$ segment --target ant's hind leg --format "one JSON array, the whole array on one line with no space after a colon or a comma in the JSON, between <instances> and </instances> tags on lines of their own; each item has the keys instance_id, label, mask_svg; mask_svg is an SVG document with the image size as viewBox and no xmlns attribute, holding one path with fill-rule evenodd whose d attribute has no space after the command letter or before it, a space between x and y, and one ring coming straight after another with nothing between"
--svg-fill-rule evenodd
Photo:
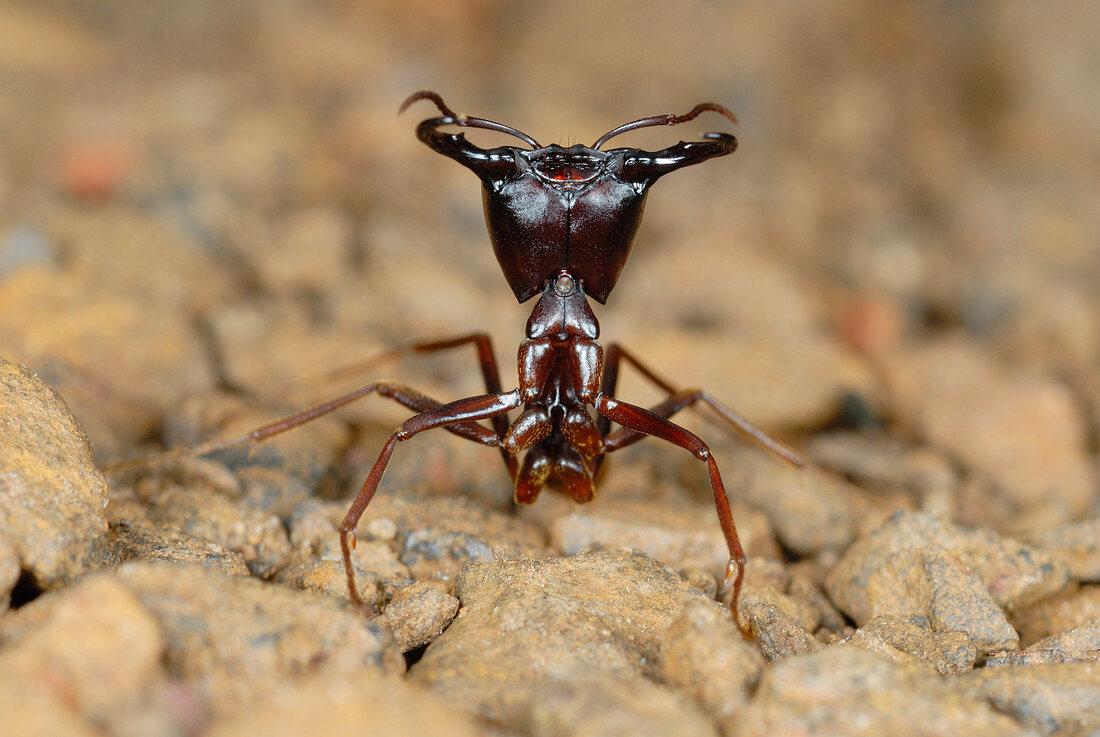
<instances>
[{"instance_id":1,"label":"ant's hind leg","mask_svg":"<svg viewBox=\"0 0 1100 737\"><path fill-rule=\"evenodd\" d=\"M647 379L670 395L667 399L651 408L652 412L666 419L685 408L701 403L707 405L730 427L749 441L795 467L802 468L810 466L809 461L792 449L776 440L706 392L698 389L678 390L618 344L610 344L606 350L602 392L604 396L613 397L617 382L619 364L622 359L628 362ZM608 452L630 445L644 437L644 433L629 430L625 430L610 434L611 420L601 415L597 423L605 439L605 447Z\"/></svg>"}]
</instances>

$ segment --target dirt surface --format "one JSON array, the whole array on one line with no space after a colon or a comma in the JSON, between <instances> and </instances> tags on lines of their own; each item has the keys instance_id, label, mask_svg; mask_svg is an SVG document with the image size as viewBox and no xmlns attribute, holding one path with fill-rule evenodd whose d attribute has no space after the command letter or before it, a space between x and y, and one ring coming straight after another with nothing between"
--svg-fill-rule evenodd
<instances>
[{"instance_id":1,"label":"dirt surface","mask_svg":"<svg viewBox=\"0 0 1100 737\"><path fill-rule=\"evenodd\" d=\"M324 732L523 735L1085 735L1100 725L1100 497L1097 478L1100 396L1100 81L1095 56L1100 17L1096 3L847 2L842 4L493 2L153 3L0 0L0 609L0 712L14 733L137 736ZM336 529L387 436L408 413L374 397L265 443L101 473L109 465L240 433L378 378L397 378L442 401L484 392L473 349L368 361L399 345L487 330L507 389L515 385L514 357L531 305L516 305L487 244L477 178L418 143L414 126L434 110L424 102L398 117L400 101L419 88L437 89L455 110L512 124L544 142L590 142L621 122L714 100L738 113L736 153L669 176L654 186L634 252L606 306L595 305L604 343L620 342L676 386L699 386L819 464L803 472L745 444L702 409L677 416L712 445L750 558L737 622L723 605L724 547L703 465L681 450L647 440L609 458L596 499L583 507L551 492L518 511L499 452L435 432L400 445L360 529L354 561L365 610L349 604ZM655 150L732 124L709 114L680 129L636 132L621 142ZM619 396L652 405L662 394L627 367Z\"/></svg>"}]
</instances>

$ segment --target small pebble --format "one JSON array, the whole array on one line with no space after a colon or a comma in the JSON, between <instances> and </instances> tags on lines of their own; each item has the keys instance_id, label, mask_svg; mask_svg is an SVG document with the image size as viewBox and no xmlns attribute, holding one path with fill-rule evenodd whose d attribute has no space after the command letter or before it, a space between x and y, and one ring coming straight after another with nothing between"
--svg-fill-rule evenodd
<instances>
[{"instance_id":1,"label":"small pebble","mask_svg":"<svg viewBox=\"0 0 1100 737\"><path fill-rule=\"evenodd\" d=\"M793 657L811 654L821 649L822 645L794 619L788 613L771 601L747 596L742 598L738 612L739 618L743 625L756 639L762 653L768 661L774 663Z\"/></svg>"},{"instance_id":2,"label":"small pebble","mask_svg":"<svg viewBox=\"0 0 1100 737\"><path fill-rule=\"evenodd\" d=\"M332 735L369 734L373 737L412 737L416 735L446 735L450 737L480 737L486 734L483 727L459 710L424 691L394 678L384 677L368 670L340 675L326 674L303 678L289 678L259 702L241 712L214 724L204 737L239 737L243 735L262 735L266 737L301 737L305 735Z\"/></svg>"},{"instance_id":3,"label":"small pebble","mask_svg":"<svg viewBox=\"0 0 1100 737\"><path fill-rule=\"evenodd\" d=\"M760 652L750 644L729 617L726 609L692 598L664 633L660 648L660 679L690 697L716 721L723 722L732 718L749 700L751 692L765 665Z\"/></svg>"},{"instance_id":4,"label":"small pebble","mask_svg":"<svg viewBox=\"0 0 1100 737\"><path fill-rule=\"evenodd\" d=\"M924 548L906 550L893 555L871 574L866 594L874 616L926 616L934 633L964 632L981 653L1017 648L1018 636L977 575L965 568L959 560L942 548L931 545Z\"/></svg>"},{"instance_id":5,"label":"small pebble","mask_svg":"<svg viewBox=\"0 0 1100 737\"><path fill-rule=\"evenodd\" d=\"M440 586L432 582L416 582L399 589L387 605L381 616L374 621L389 629L398 647L405 652L426 645L441 634L457 614L460 604L459 599L441 590Z\"/></svg>"},{"instance_id":6,"label":"small pebble","mask_svg":"<svg viewBox=\"0 0 1100 737\"><path fill-rule=\"evenodd\" d=\"M1100 517L1085 520L1070 522L1046 531L1027 536L1029 542L1052 558L1065 564L1074 580L1085 582L1100 582Z\"/></svg>"},{"instance_id":7,"label":"small pebble","mask_svg":"<svg viewBox=\"0 0 1100 737\"><path fill-rule=\"evenodd\" d=\"M165 659L172 675L195 689L212 714L226 714L275 689L289 677L312 673L348 674L368 668L387 674L400 674L405 663L384 629L328 596L267 584L252 577L228 577L204 567L142 562L125 564L111 575L132 591L157 621L165 639Z\"/></svg>"},{"instance_id":8,"label":"small pebble","mask_svg":"<svg viewBox=\"0 0 1100 737\"><path fill-rule=\"evenodd\" d=\"M596 546L640 550L675 568L701 568L716 576L723 576L729 559L729 552L712 506L694 505L670 509L667 504L641 501L597 500L592 503L578 506L571 512L554 520L550 526L550 544L568 556ZM767 520L760 512L742 507L734 512L739 536L747 556L779 558L779 551Z\"/></svg>"},{"instance_id":9,"label":"small pebble","mask_svg":"<svg viewBox=\"0 0 1100 737\"><path fill-rule=\"evenodd\" d=\"M1019 632L1022 646L1029 647L1037 641L1063 633L1075 627L1100 618L1100 586L1095 585L1072 587L1058 594L1043 600L1015 614L1012 620L1015 627Z\"/></svg>"}]
</instances>

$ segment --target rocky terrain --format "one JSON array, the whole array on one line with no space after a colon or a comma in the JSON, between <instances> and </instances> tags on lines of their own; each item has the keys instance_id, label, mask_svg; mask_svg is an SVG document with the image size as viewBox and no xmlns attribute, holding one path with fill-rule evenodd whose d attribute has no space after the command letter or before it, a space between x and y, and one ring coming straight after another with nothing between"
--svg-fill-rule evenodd
<instances>
[{"instance_id":1,"label":"rocky terrain","mask_svg":"<svg viewBox=\"0 0 1100 737\"><path fill-rule=\"evenodd\" d=\"M1100 95L1094 50L1100 12L1089 2L971 4L864 0L843 4L373 2L174 4L0 0L0 711L4 734L168 737L301 734L586 736L619 735L1100 735L1100 209ZM192 457L157 454L246 431L377 378L397 378L442 401L482 391L473 349L385 359L386 350L415 341L488 331L508 389L530 305L516 305L487 244L476 178L415 141L427 102L397 117L400 100L421 87L439 90L454 109L511 124L543 141L588 142L624 121L713 99L738 112L740 150L655 184L633 256L607 306L596 306L604 342L621 342L677 386L700 386L816 463L802 471L745 444L703 409L681 415L715 450L750 562L736 622L721 584L726 555L703 463L651 439L609 457L596 500L583 506L550 492L518 510L499 453L439 431L401 445L360 527L354 562L366 609L348 602L336 528L403 409L373 397L266 442ZM730 124L716 115L681 129L641 131L622 143L654 149ZM662 395L627 367L620 396L649 405Z\"/></svg>"}]
</instances>

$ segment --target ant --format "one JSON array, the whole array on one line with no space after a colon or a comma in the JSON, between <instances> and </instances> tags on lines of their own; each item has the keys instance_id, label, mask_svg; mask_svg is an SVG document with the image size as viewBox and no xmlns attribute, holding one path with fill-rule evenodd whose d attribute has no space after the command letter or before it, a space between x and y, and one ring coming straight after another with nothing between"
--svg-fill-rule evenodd
<instances>
[{"instance_id":1,"label":"ant","mask_svg":"<svg viewBox=\"0 0 1100 737\"><path fill-rule=\"evenodd\" d=\"M380 381L269 424L240 437L206 443L183 451L191 456L241 444L257 442L310 421L372 393L391 399L416 413L389 437L339 528L350 599L362 607L351 558L358 523L373 498L397 444L429 429L442 428L466 439L499 449L514 484L515 503L532 504L547 483L582 503L592 500L603 457L651 435L683 448L707 465L716 511L730 553L723 586L732 585L730 608L735 616L746 561L717 464L705 441L669 419L687 407L703 403L742 436L792 465L805 468L809 461L770 437L702 389L677 389L616 343L599 344L599 326L587 298L605 304L630 254L650 185L669 172L734 152L738 142L732 134L716 132L702 134L704 140L678 143L661 151L602 147L615 136L641 128L682 124L712 111L736 124L737 118L721 104L701 103L685 114L648 116L616 127L588 146L545 146L515 128L483 118L457 114L433 91L418 91L403 101L399 113L421 99L433 102L442 114L419 123L416 136L427 146L472 170L482 182L487 226L495 255L516 298L521 304L539 294L518 351L518 388L504 393L489 335L481 333L412 345L403 350L431 353L471 344L476 348L487 393L444 404L398 382ZM649 409L618 400L615 395L620 363L628 363L669 396ZM517 137L529 147L503 146L486 150L467 141L463 133L442 133L442 126L485 129ZM518 408L521 414L511 422L507 413Z\"/></svg>"}]
</instances>

